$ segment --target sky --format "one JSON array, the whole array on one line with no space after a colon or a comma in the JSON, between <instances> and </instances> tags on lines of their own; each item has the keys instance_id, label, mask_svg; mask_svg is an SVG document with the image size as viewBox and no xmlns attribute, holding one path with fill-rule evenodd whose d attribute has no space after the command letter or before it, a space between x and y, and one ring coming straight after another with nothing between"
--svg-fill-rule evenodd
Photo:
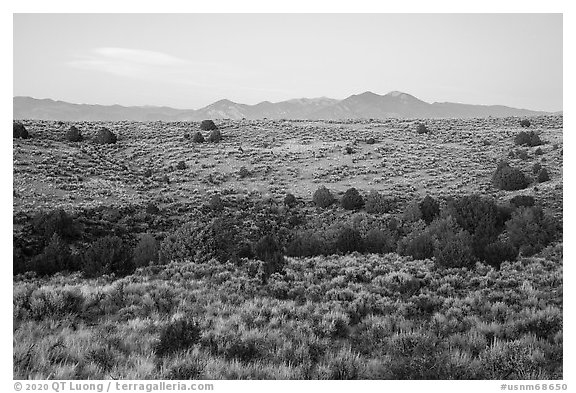
<instances>
[{"instance_id":1,"label":"sky","mask_svg":"<svg viewBox=\"0 0 576 393\"><path fill-rule=\"evenodd\" d=\"M562 14L13 14L13 95L49 98L76 103L168 106L176 108L197 109L224 98L247 104L269 101L275 102L294 98L323 96L340 99L367 91L383 94L393 91L406 92L428 102L458 102L470 104L497 104L536 110L558 111L563 109Z\"/></svg>"}]
</instances>

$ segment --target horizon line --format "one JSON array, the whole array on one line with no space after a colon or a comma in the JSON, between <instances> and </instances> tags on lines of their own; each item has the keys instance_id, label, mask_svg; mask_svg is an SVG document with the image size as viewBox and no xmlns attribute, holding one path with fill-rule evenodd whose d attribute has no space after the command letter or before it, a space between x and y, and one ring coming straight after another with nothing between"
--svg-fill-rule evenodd
<instances>
[{"instance_id":1,"label":"horizon line","mask_svg":"<svg viewBox=\"0 0 576 393\"><path fill-rule=\"evenodd\" d=\"M214 101L206 105L196 109L192 108L184 108L167 105L155 105L151 104L137 105L129 105L116 103L112 104L91 103L81 102L74 102L57 99L51 97L39 98L27 95L14 95L12 99L19 98L28 98L36 100L50 100L56 102L60 102L75 105L108 106L119 106L125 108L166 108L184 111L197 111L221 101L229 101L234 104L250 106L255 106L260 104L269 102L275 104L296 100L307 99L311 100L318 99L325 99L334 100L340 102L348 98L369 93L382 97L395 93L405 94L430 105L437 104L456 104L465 105L484 106L488 107L499 106L506 107L514 109L531 111L536 112L543 112L551 114L556 114L563 111L563 108L559 110L550 110L523 108L501 104L480 104L460 102L450 101L441 101L427 102L409 93L398 90L392 90L385 94L379 94L369 90L363 92L349 95L341 99L324 96L316 97L297 97L274 102L267 100L260 101L254 104L246 104L234 101L227 98L222 98Z\"/></svg>"}]
</instances>

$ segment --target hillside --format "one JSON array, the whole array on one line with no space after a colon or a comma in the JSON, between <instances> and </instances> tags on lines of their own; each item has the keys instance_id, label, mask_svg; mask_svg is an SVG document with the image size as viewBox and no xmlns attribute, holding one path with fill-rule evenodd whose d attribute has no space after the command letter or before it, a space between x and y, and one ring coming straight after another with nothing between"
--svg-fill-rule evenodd
<instances>
[{"instance_id":1,"label":"hillside","mask_svg":"<svg viewBox=\"0 0 576 393\"><path fill-rule=\"evenodd\" d=\"M13 375L15 379L506 379L563 379L563 116L537 116L522 127L518 118L348 120L344 121L216 120L223 138L217 142L195 142L192 136L201 131L199 122L75 122L24 120L28 138L21 138L22 126L13 127ZM102 126L117 135L116 143L98 144ZM515 188L503 189L494 180L496 169ZM85 137L82 141L67 140L72 124ZM526 135L533 146L524 145L519 135ZM424 123L429 132L418 133L419 124Z\"/></svg>"}]
</instances>

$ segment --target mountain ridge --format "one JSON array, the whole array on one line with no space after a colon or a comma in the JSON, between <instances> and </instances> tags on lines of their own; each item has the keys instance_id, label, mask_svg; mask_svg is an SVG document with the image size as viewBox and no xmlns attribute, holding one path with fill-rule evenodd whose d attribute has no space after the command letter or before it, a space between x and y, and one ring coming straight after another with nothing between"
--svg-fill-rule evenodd
<instances>
[{"instance_id":1,"label":"mountain ridge","mask_svg":"<svg viewBox=\"0 0 576 393\"><path fill-rule=\"evenodd\" d=\"M277 102L263 101L253 105L237 103L224 98L199 109L177 109L166 106L135 106L88 104L78 104L47 98L39 99L21 96L13 97L13 119L80 121L198 121L206 119L259 119L332 120L373 118L377 119L390 118L465 118L481 117L534 116L552 114L552 112L538 111L510 107L502 105L481 105L446 102L425 102L412 95L399 91L392 91L384 95L368 91L353 95L341 100L326 97L310 98L298 98Z\"/></svg>"}]
</instances>

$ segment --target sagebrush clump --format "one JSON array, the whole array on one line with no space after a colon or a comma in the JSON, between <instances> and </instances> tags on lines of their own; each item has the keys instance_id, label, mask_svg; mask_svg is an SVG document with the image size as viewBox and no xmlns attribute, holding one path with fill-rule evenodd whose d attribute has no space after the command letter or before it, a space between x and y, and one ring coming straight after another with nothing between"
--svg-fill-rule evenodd
<instances>
[{"instance_id":1,"label":"sagebrush clump","mask_svg":"<svg viewBox=\"0 0 576 393\"><path fill-rule=\"evenodd\" d=\"M194 320L181 318L167 324L160 333L159 340L154 349L155 355L161 358L175 353L181 351L186 351L200 340L201 334L200 328Z\"/></svg>"}]
</instances>

